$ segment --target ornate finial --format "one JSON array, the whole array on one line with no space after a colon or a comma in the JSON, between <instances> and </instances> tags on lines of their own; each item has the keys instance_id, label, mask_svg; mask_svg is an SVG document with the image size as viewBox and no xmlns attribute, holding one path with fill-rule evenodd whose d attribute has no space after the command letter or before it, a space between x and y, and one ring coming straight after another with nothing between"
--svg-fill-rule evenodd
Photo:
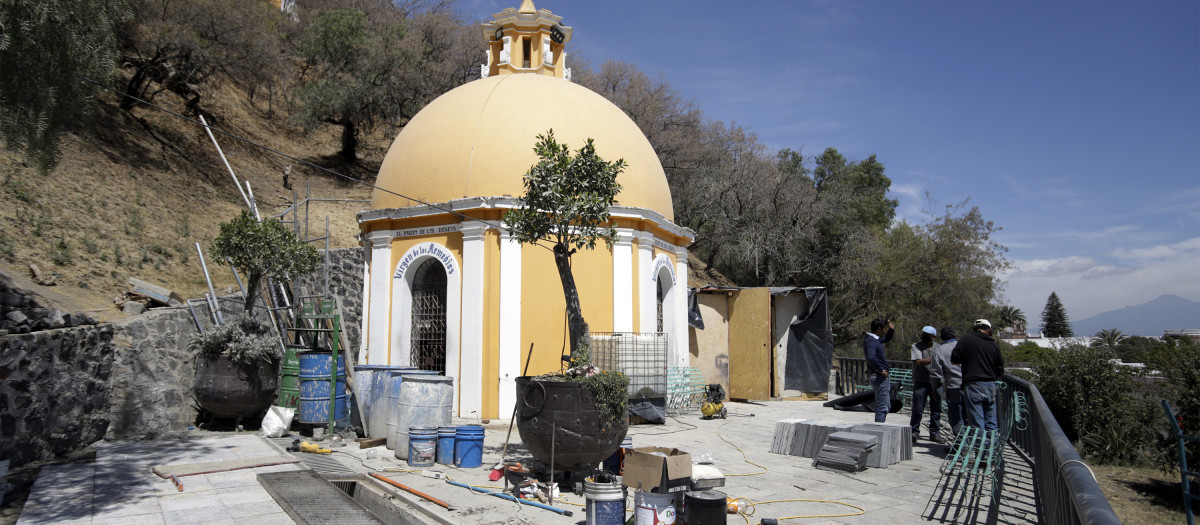
<instances>
[{"instance_id":1,"label":"ornate finial","mask_svg":"<svg viewBox=\"0 0 1200 525\"><path fill-rule=\"evenodd\" d=\"M532 1L533 0L523 0L522 4L518 10L520 13L527 14L535 14L537 11Z\"/></svg>"}]
</instances>

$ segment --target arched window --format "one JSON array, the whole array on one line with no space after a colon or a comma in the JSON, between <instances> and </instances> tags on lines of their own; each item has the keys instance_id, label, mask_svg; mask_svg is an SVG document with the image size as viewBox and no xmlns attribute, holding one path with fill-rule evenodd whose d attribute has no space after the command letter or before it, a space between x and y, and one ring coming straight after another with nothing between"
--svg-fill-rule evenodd
<instances>
[{"instance_id":1,"label":"arched window","mask_svg":"<svg viewBox=\"0 0 1200 525\"><path fill-rule=\"evenodd\" d=\"M657 291L656 295L657 313L657 326L656 331L660 333L664 332L664 301L666 297L668 285L665 281L664 276L666 275L660 274L656 282L656 287Z\"/></svg>"},{"instance_id":2,"label":"arched window","mask_svg":"<svg viewBox=\"0 0 1200 525\"><path fill-rule=\"evenodd\" d=\"M446 308L447 276L441 263L430 258L418 267L412 286L411 364L423 370L431 370L446 374Z\"/></svg>"}]
</instances>

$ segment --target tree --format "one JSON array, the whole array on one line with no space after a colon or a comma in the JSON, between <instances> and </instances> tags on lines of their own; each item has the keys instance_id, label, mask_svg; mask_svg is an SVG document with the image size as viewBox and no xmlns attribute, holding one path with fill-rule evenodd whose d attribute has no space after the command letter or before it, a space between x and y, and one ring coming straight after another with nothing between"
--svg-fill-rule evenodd
<instances>
[{"instance_id":1,"label":"tree","mask_svg":"<svg viewBox=\"0 0 1200 525\"><path fill-rule=\"evenodd\" d=\"M128 96L121 101L121 108L129 110L139 105L136 99L153 100L157 94L166 91L184 99L186 107L195 115L204 114L202 103L205 83L217 72L245 88L252 95L259 86L273 84L279 78L287 76L292 63L278 55L285 38L284 14L269 2L230 2L222 0L194 0L182 1L130 0L138 16L120 30L123 68L130 72L123 91Z\"/></svg>"},{"instance_id":2,"label":"tree","mask_svg":"<svg viewBox=\"0 0 1200 525\"><path fill-rule=\"evenodd\" d=\"M1065 309L1056 292L1052 292L1048 298L1042 313L1042 328L1044 337L1072 337L1074 336L1069 317Z\"/></svg>"},{"instance_id":3,"label":"tree","mask_svg":"<svg viewBox=\"0 0 1200 525\"><path fill-rule=\"evenodd\" d=\"M572 156L566 144L558 144L551 129L544 135L538 135L534 150L540 159L524 177L525 193L518 208L505 213L505 225L520 243L538 243L546 239L550 242L566 303L570 349L576 351L586 328L571 267L571 256L580 249L593 249L599 239L611 244L617 234L609 222L609 210L622 186L615 181L626 165L623 159L610 163L597 155L591 138Z\"/></svg>"},{"instance_id":4,"label":"tree","mask_svg":"<svg viewBox=\"0 0 1200 525\"><path fill-rule=\"evenodd\" d=\"M252 313L256 295L264 278L271 277L288 280L313 272L319 267L321 260L319 252L301 239L278 220L273 218L259 220L248 211L243 211L238 218L220 225L220 232L213 242L211 251L216 258L229 258L233 265L247 275L247 292L244 308L247 315Z\"/></svg>"},{"instance_id":5,"label":"tree","mask_svg":"<svg viewBox=\"0 0 1200 525\"><path fill-rule=\"evenodd\" d=\"M1013 327L1016 332L1020 333L1025 331L1025 327L1027 320L1024 314L1020 309L1010 305L1002 305L997 310L997 329L1002 329L1008 327Z\"/></svg>"},{"instance_id":6,"label":"tree","mask_svg":"<svg viewBox=\"0 0 1200 525\"><path fill-rule=\"evenodd\" d=\"M1121 341L1125 339L1120 330L1114 328L1109 329L1104 329L1096 333L1093 337L1090 344L1094 347L1101 347L1115 350Z\"/></svg>"},{"instance_id":7,"label":"tree","mask_svg":"<svg viewBox=\"0 0 1200 525\"><path fill-rule=\"evenodd\" d=\"M0 131L9 150L20 150L44 172L54 168L60 157L60 141L63 133L80 128L96 113L96 94L112 79L118 55L115 27L129 16L129 8L124 0L8 0L0 3Z\"/></svg>"},{"instance_id":8,"label":"tree","mask_svg":"<svg viewBox=\"0 0 1200 525\"><path fill-rule=\"evenodd\" d=\"M1038 377L1036 385L1065 433L1073 442L1087 434L1101 429L1106 425L1124 422L1132 406L1133 379L1128 371L1110 362L1113 356L1110 350L1076 345L1067 345L1056 352L1050 353L1034 364L1033 371Z\"/></svg>"}]
</instances>

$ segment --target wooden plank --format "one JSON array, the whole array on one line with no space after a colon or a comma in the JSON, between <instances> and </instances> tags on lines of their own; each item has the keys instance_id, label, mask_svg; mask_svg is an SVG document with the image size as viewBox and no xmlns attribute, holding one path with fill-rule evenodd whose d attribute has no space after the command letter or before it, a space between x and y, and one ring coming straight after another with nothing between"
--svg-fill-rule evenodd
<instances>
[{"instance_id":1,"label":"wooden plank","mask_svg":"<svg viewBox=\"0 0 1200 525\"><path fill-rule=\"evenodd\" d=\"M737 290L731 297L729 312L729 358L730 398L749 400L770 400L771 372L770 294L768 287Z\"/></svg>"},{"instance_id":2,"label":"wooden plank","mask_svg":"<svg viewBox=\"0 0 1200 525\"><path fill-rule=\"evenodd\" d=\"M386 438L367 438L358 440L360 449L372 448L375 447L382 446L386 444Z\"/></svg>"},{"instance_id":3,"label":"wooden plank","mask_svg":"<svg viewBox=\"0 0 1200 525\"><path fill-rule=\"evenodd\" d=\"M134 278L129 278L128 283L134 292L145 296L155 301L172 306L178 306L183 304L183 300L178 294L171 290Z\"/></svg>"}]
</instances>

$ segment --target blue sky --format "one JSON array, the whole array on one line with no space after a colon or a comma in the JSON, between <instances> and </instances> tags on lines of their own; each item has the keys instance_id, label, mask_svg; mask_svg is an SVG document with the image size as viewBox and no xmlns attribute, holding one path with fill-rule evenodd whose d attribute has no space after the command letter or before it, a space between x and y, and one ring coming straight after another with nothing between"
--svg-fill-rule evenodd
<instances>
[{"instance_id":1,"label":"blue sky","mask_svg":"<svg viewBox=\"0 0 1200 525\"><path fill-rule=\"evenodd\" d=\"M651 75L660 74L713 119L745 126L770 148L796 147L811 156L833 146L853 160L876 154L887 169L900 218L920 223L930 191L936 210L967 198L1004 230L997 236L1016 268L1005 275L1004 301L1022 309L1036 329L1047 295L1056 290L1073 320L1148 301L1166 293L1200 301L1200 2L1181 0L1142 2L962 2L808 1L768 2L650 1L535 2L563 18L575 31L568 49L598 64L609 59L634 63ZM520 1L480 0L459 5L467 15L481 20Z\"/></svg>"}]
</instances>

